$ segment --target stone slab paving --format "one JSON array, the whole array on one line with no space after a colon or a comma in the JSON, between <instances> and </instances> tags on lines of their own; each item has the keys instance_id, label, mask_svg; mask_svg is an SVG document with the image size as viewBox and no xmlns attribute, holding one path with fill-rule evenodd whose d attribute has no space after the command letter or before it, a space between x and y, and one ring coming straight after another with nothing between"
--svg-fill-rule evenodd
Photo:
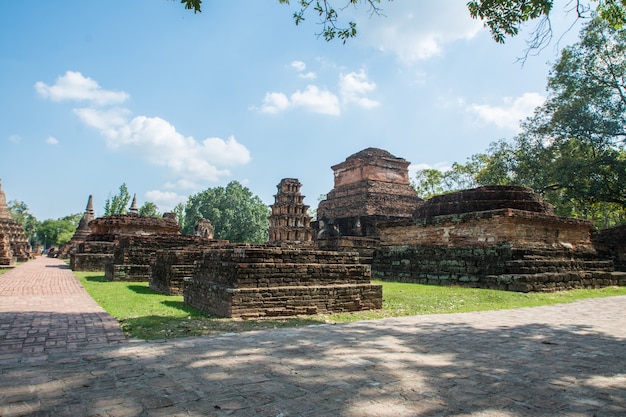
<instances>
[{"instance_id":1,"label":"stone slab paving","mask_svg":"<svg viewBox=\"0 0 626 417\"><path fill-rule=\"evenodd\" d=\"M611 297L555 306L488 312L407 317L336 325L327 325L150 342L112 338L106 342L99 340L69 348L38 352L12 347L0 359L0 416L424 416L626 416L626 297ZM51 313L50 327L55 320L66 321L70 329L78 316L95 314L92 302L58 298L55 302L44 294L29 295L28 290L16 302L5 280L17 277L0 275L0 341L5 342L7 332L29 324L15 321L15 314ZM45 291L56 292L54 283L46 281L48 260L20 266L12 273L33 267L31 275Z\"/></svg>"}]
</instances>

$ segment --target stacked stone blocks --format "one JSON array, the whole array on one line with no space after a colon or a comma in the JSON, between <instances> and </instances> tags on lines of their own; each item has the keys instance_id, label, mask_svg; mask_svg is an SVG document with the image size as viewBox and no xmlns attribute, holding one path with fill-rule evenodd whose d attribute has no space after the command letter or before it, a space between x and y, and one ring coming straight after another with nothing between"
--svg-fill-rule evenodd
<instances>
[{"instance_id":1,"label":"stacked stone blocks","mask_svg":"<svg viewBox=\"0 0 626 417\"><path fill-rule=\"evenodd\" d=\"M105 278L112 281L126 281L149 282L152 272L152 266L159 251L182 249L189 247L208 247L213 244L225 243L225 241L209 240L199 236L168 234L160 235L124 235L119 237L112 261L105 265Z\"/></svg>"},{"instance_id":2,"label":"stacked stone blocks","mask_svg":"<svg viewBox=\"0 0 626 417\"><path fill-rule=\"evenodd\" d=\"M525 292L534 291L553 291L577 288L595 288L612 285L626 285L626 274L615 271L611 260L600 257L590 239L592 222L559 217L550 214L549 210L542 211L540 203L536 212L509 208L476 212L468 211L461 213L419 218L411 222L397 222L380 228L381 245L377 251L372 265L373 275L376 279L443 285L456 285Z\"/></svg>"},{"instance_id":3,"label":"stacked stone blocks","mask_svg":"<svg viewBox=\"0 0 626 417\"><path fill-rule=\"evenodd\" d=\"M196 262L196 269L193 277L186 280L184 290L185 303L213 315L224 317L271 317L367 310L382 308L382 286L370 284L371 273L369 265L360 264L358 253L321 251L307 249L264 246L234 246L230 248L213 249L204 253L201 261Z\"/></svg>"}]
</instances>

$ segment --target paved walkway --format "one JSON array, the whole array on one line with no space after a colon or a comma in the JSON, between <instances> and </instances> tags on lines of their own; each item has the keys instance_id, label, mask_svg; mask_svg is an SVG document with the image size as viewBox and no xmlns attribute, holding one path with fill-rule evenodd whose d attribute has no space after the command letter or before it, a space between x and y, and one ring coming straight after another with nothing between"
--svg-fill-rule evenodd
<instances>
[{"instance_id":1,"label":"paved walkway","mask_svg":"<svg viewBox=\"0 0 626 417\"><path fill-rule=\"evenodd\" d=\"M327 325L151 342L125 340L115 322L90 299L61 261L46 258L34 260L0 276L0 416L308 416L626 416L626 296L589 300L564 305L504 311L408 317L337 325Z\"/></svg>"}]
</instances>

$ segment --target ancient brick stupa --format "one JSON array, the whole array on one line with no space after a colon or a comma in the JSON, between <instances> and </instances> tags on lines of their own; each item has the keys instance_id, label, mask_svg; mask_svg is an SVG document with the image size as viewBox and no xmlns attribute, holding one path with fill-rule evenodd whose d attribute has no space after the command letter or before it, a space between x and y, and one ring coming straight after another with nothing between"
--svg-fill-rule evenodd
<instances>
[{"instance_id":1,"label":"ancient brick stupa","mask_svg":"<svg viewBox=\"0 0 626 417\"><path fill-rule=\"evenodd\" d=\"M343 162L331 167L334 172L334 188L328 194L326 199L320 202L317 212L318 220L318 236L363 236L370 237L376 235L376 226L379 222L411 218L418 204L422 201L410 183L408 173L409 162L404 159L396 157L384 150L375 148L368 148L350 156Z\"/></svg>"},{"instance_id":2,"label":"ancient brick stupa","mask_svg":"<svg viewBox=\"0 0 626 417\"><path fill-rule=\"evenodd\" d=\"M591 221L555 216L552 207L530 188L515 186L485 186L434 197L417 207L413 220L389 224L379 229L380 244L372 265L373 276L378 279L441 285L456 285L517 291L552 291L626 284L626 273L616 272L614 262L599 255L591 241L593 225Z\"/></svg>"},{"instance_id":3,"label":"ancient brick stupa","mask_svg":"<svg viewBox=\"0 0 626 417\"><path fill-rule=\"evenodd\" d=\"M307 212L309 207L303 203L304 197L300 193L301 182L294 178L287 178L282 180L277 186L278 191L275 197L275 202L271 207L269 234L269 242L307 242L312 240L313 229L310 226L310 218Z\"/></svg>"},{"instance_id":4,"label":"ancient brick stupa","mask_svg":"<svg viewBox=\"0 0 626 417\"><path fill-rule=\"evenodd\" d=\"M78 244L76 252L70 256L70 265L73 270L82 271L100 271L105 269L106 264L111 262L121 236L179 235L181 229L174 213L165 213L162 218L157 218L142 216L138 214L136 198L134 198L128 214L124 214L100 217L92 220L88 223L90 232L83 242Z\"/></svg>"},{"instance_id":5,"label":"ancient brick stupa","mask_svg":"<svg viewBox=\"0 0 626 417\"><path fill-rule=\"evenodd\" d=\"M87 236L91 233L91 230L88 223L95 219L95 212L93 206L93 200L92 195L89 195L87 205L84 213L74 234L69 242L60 250L59 257L64 258L75 252L78 245L86 240Z\"/></svg>"},{"instance_id":6,"label":"ancient brick stupa","mask_svg":"<svg viewBox=\"0 0 626 417\"><path fill-rule=\"evenodd\" d=\"M0 266L11 266L15 264L15 261L27 261L30 257L31 251L31 247L27 237L21 224L11 218L6 201L6 196L2 189L0 183Z\"/></svg>"}]
</instances>

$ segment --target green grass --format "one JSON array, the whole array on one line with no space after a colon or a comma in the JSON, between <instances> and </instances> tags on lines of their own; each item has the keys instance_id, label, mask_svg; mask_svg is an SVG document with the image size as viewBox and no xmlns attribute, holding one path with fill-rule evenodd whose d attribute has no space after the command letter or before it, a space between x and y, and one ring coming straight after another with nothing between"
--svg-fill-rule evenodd
<instances>
[{"instance_id":1,"label":"green grass","mask_svg":"<svg viewBox=\"0 0 626 417\"><path fill-rule=\"evenodd\" d=\"M437 314L518 308L571 302L579 299L626 295L626 287L612 287L590 290L576 290L553 293L524 293L455 287L445 287L417 284L386 282L375 282L383 285L383 306L382 310L338 314L307 316L279 319L242 320L211 317L183 303L183 296L165 296L149 289L147 283L127 282L112 282L105 280L101 272L74 272L89 293L102 307L119 321L124 332L130 337L150 340L157 339L289 327L314 324L347 322L410 315Z\"/></svg>"},{"instance_id":2,"label":"green grass","mask_svg":"<svg viewBox=\"0 0 626 417\"><path fill-rule=\"evenodd\" d=\"M300 317L285 319L241 320L211 317L200 311L184 304L182 296L167 296L156 292L148 288L148 284L140 282L112 282L105 279L103 273L95 272L74 272L85 288L89 293L105 310L119 321L123 331L127 336L147 340L235 332L284 327L293 327L303 325L324 323L314 317Z\"/></svg>"}]
</instances>

